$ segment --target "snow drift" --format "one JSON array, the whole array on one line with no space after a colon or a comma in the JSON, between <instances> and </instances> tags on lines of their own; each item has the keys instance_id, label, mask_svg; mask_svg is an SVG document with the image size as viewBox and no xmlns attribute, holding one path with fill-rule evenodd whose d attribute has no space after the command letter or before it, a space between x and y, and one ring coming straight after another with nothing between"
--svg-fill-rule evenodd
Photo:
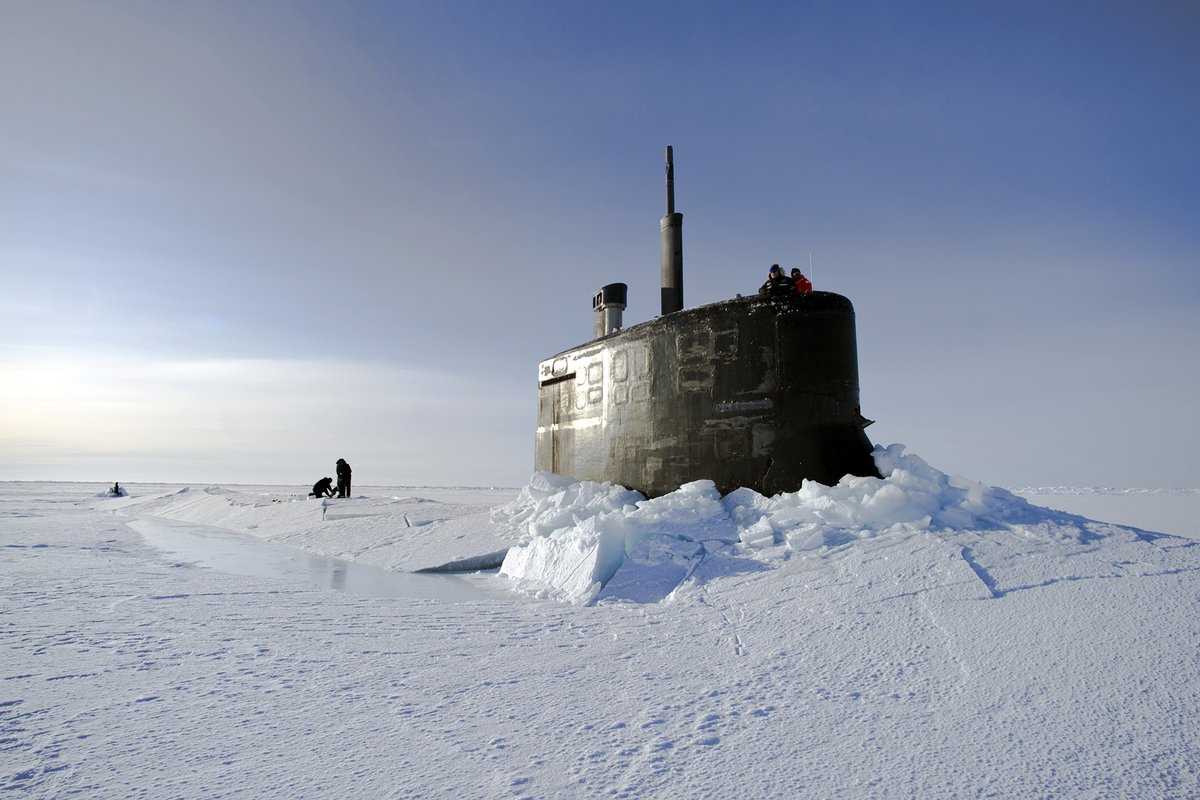
<instances>
[{"instance_id":1,"label":"snow drift","mask_svg":"<svg viewBox=\"0 0 1200 800\"><path fill-rule=\"evenodd\" d=\"M940 472L897 443L888 447L876 447L873 456L883 478L848 476L832 487L806 480L798 491L768 498L744 487L721 497L711 480L695 481L665 496L649 500L636 492L606 483L582 482L538 472L515 501L493 511L493 521L512 530L519 543L510 549L500 569L520 590L583 605L606 599L644 601L665 598L692 575L705 558L716 555L747 557L769 564L808 554L818 556L858 540L881 536L930 534L947 541L988 532L1020 537L1030 542L1086 543L1101 537L1136 539L1153 535L1034 506L1008 491ZM993 578L976 565L973 569L991 592L997 591ZM962 557L971 564L971 546L983 543L962 542Z\"/></svg>"}]
</instances>

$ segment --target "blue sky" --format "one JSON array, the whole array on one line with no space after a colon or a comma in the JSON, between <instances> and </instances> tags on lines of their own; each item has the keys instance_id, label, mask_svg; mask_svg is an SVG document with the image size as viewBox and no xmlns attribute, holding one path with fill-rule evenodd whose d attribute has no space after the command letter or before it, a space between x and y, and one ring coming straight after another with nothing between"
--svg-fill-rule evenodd
<instances>
[{"instance_id":1,"label":"blue sky","mask_svg":"<svg viewBox=\"0 0 1200 800\"><path fill-rule=\"evenodd\" d=\"M469 2L4 2L0 4L0 268L8 288L0 302L0 479L312 483L345 456L361 483L523 485L532 467L537 361L591 337L591 292L614 280L630 284L629 324L656 315L663 148L675 147L678 209L684 213L685 303L690 306L754 291L771 262L813 267L816 286L848 295L857 308L863 403L875 442L902 442L940 469L999 485L1200 486L1197 360L1200 232L1200 7L1188 2L499 3Z\"/></svg>"}]
</instances>

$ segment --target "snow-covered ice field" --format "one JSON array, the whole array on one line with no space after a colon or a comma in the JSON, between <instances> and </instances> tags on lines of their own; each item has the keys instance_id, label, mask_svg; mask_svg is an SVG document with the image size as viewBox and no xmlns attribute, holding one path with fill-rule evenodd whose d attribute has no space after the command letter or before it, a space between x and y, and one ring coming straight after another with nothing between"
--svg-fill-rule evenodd
<instances>
[{"instance_id":1,"label":"snow-covered ice field","mask_svg":"<svg viewBox=\"0 0 1200 800\"><path fill-rule=\"evenodd\" d=\"M1067 487L1033 487L1016 489L1015 493L1035 504L1097 519L1200 540L1200 489L1166 489Z\"/></svg>"},{"instance_id":2,"label":"snow-covered ice field","mask_svg":"<svg viewBox=\"0 0 1200 800\"><path fill-rule=\"evenodd\" d=\"M983 797L1182 798L1200 796L1200 608L1200 492L1022 489L1036 506L1009 492L946 476L897 446L875 453L886 480L854 479L768 499L742 489L723 498L703 481L649 502L621 488L535 476L524 490L368 487L351 499L320 502L298 487L129 485L129 498L101 498L102 484L0 483L0 796L18 798L764 797L931 798ZM347 565L403 572L449 564L482 567L504 566L463 577L428 577L458 585L442 595L398 581L390 593L354 587ZM254 546L218 569L206 554L239 542ZM254 572L273 560L301 566L295 573ZM323 585L305 572L334 575Z\"/></svg>"}]
</instances>

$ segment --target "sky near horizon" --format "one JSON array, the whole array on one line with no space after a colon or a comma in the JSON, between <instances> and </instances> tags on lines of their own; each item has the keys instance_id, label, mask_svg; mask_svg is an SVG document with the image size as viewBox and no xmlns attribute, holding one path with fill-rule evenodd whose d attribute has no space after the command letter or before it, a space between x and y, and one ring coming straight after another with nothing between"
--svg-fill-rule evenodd
<instances>
[{"instance_id":1,"label":"sky near horizon","mask_svg":"<svg viewBox=\"0 0 1200 800\"><path fill-rule=\"evenodd\" d=\"M684 300L689 307L755 291L771 262L812 268L815 287L848 295L857 310L862 407L875 443L901 442L938 469L996 485L1199 486L1200 223L1200 6L1186 2L641 3L471 2L0 2L0 373L0 479L310 484L346 457L359 484L523 485L532 471L537 361L591 338L591 293L614 280L630 284L626 325L656 316L663 149L675 147L677 209L684 214Z\"/></svg>"}]
</instances>

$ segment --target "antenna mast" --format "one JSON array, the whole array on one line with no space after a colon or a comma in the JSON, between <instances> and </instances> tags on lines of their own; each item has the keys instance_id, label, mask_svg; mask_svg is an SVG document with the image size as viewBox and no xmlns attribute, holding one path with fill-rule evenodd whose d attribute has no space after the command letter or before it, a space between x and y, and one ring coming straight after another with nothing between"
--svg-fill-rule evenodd
<instances>
[{"instance_id":1,"label":"antenna mast","mask_svg":"<svg viewBox=\"0 0 1200 800\"><path fill-rule=\"evenodd\" d=\"M667 207L666 209L667 217L675 213L674 186L673 148L667 145L666 154L666 189Z\"/></svg>"},{"instance_id":2,"label":"antenna mast","mask_svg":"<svg viewBox=\"0 0 1200 800\"><path fill-rule=\"evenodd\" d=\"M661 312L663 316L683 309L682 223L683 215L675 212L674 188L673 151L671 146L666 147L666 177L667 213L660 222L661 242Z\"/></svg>"}]
</instances>

